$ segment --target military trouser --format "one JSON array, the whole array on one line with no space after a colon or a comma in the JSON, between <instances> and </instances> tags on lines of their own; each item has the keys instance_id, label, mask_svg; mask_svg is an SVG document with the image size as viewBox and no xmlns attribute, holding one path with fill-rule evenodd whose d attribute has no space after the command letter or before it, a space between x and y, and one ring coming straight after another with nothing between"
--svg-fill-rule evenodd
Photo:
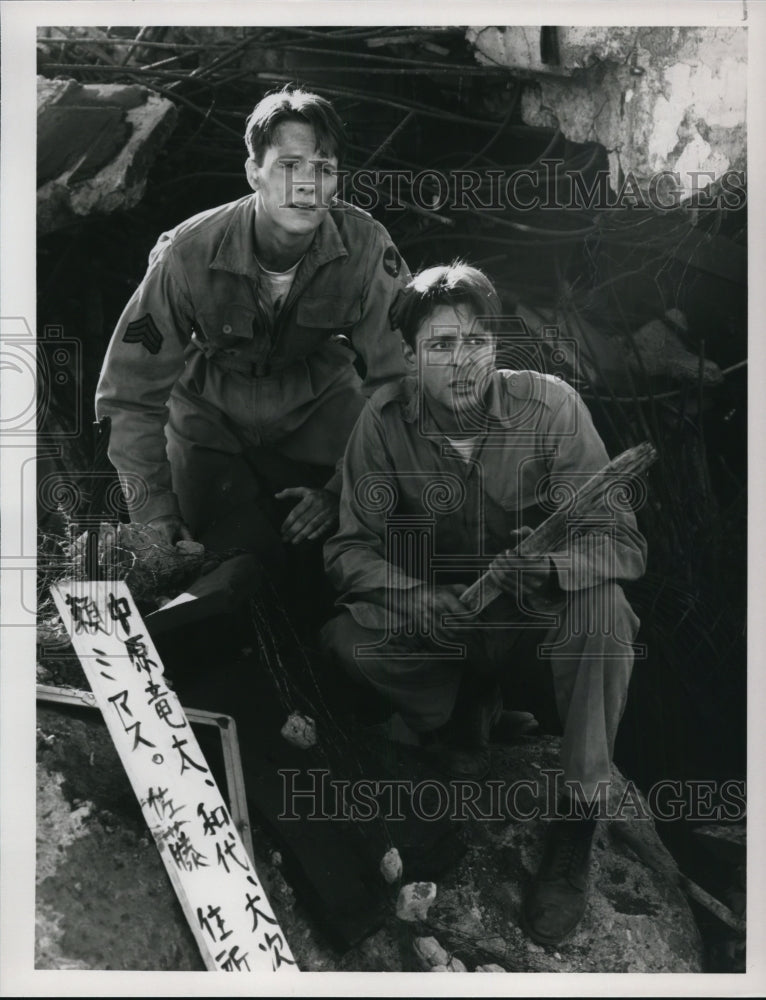
<instances>
[{"instance_id":1,"label":"military trouser","mask_svg":"<svg viewBox=\"0 0 766 1000\"><path fill-rule=\"evenodd\" d=\"M320 488L327 484L365 401L356 372L349 366L341 372L317 372L305 366L257 379L223 370L197 353L187 363L186 371L172 391L165 434L173 484L183 518L196 539L212 552L246 551L256 555L275 591L290 605L296 627L315 628L331 613L332 595L323 573L322 539L284 545L280 528L298 498L276 500L274 494L286 488L302 486Z\"/></svg>"},{"instance_id":2,"label":"military trouser","mask_svg":"<svg viewBox=\"0 0 766 1000\"><path fill-rule=\"evenodd\" d=\"M168 458L171 464L173 489L178 498L182 515L195 538L216 552L238 547L257 554L265 564L280 572L285 558L279 528L296 500L276 502L273 493L295 486L323 487L332 475L365 400L359 388L361 382L351 366L337 372L319 372L300 364L271 375L257 378L222 369L195 351L171 395L166 433Z\"/></svg>"},{"instance_id":3,"label":"military trouser","mask_svg":"<svg viewBox=\"0 0 766 1000\"><path fill-rule=\"evenodd\" d=\"M385 631L361 627L347 610L327 623L321 635L325 651L355 679L373 686L416 732L429 732L447 723L458 699L470 692L472 684L484 685L488 676L495 676L505 694L524 695L525 675L538 700L546 685L550 685L563 732L561 765L564 780L579 781L588 795L592 794L599 782L610 781L610 767L618 725L624 710L634 658L633 641L640 625L620 586L609 582L583 591L565 592L563 607L542 627L519 613L503 595L491 604L473 626L455 628L448 639L466 646L464 657L442 657L435 642L387 635ZM517 703L516 707L536 710L537 705ZM532 646L532 658L522 656Z\"/></svg>"}]
</instances>

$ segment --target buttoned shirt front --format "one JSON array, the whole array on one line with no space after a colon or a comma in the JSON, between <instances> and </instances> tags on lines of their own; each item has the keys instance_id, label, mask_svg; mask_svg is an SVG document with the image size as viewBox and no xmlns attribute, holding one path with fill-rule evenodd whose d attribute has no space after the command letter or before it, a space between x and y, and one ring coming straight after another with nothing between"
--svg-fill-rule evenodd
<instances>
[{"instance_id":1,"label":"buttoned shirt front","mask_svg":"<svg viewBox=\"0 0 766 1000\"><path fill-rule=\"evenodd\" d=\"M382 388L369 400L349 440L344 461L339 530L325 545L325 563L330 579L358 623L370 628L384 628L393 621L387 591L459 579L468 584L486 569L493 556L511 545L510 532L524 525L534 527L573 496L589 477L608 463L608 454L577 391L558 379L532 371L495 371L478 425L466 426L466 434L476 439L470 459L460 454L432 421L415 379L410 376ZM551 554L562 589L587 589L607 580L636 579L644 573L646 546L629 503L605 504L571 532L567 544Z\"/></svg>"}]
</instances>

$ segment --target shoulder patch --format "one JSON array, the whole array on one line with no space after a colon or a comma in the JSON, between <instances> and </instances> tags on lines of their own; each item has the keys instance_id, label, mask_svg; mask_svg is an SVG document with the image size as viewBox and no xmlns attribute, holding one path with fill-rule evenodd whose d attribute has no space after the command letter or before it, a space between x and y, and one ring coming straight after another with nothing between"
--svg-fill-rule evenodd
<instances>
[{"instance_id":1,"label":"shoulder patch","mask_svg":"<svg viewBox=\"0 0 766 1000\"><path fill-rule=\"evenodd\" d=\"M129 323L122 338L123 342L131 344L142 344L150 354L156 355L160 351L163 341L163 337L152 317L148 312L146 315Z\"/></svg>"},{"instance_id":2,"label":"shoulder patch","mask_svg":"<svg viewBox=\"0 0 766 1000\"><path fill-rule=\"evenodd\" d=\"M401 271L402 261L401 257L394 246L389 245L384 252L383 257L383 268L392 278L396 278Z\"/></svg>"}]
</instances>

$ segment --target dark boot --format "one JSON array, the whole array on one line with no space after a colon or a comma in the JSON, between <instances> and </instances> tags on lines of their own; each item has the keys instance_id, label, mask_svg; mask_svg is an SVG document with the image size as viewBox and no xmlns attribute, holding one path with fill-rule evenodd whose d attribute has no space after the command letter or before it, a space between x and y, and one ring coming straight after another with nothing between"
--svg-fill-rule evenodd
<instances>
[{"instance_id":1,"label":"dark boot","mask_svg":"<svg viewBox=\"0 0 766 1000\"><path fill-rule=\"evenodd\" d=\"M596 825L595 819L556 819L549 824L543 856L538 872L524 902L523 915L525 929L532 939L541 944L556 945L576 928L585 910L591 847Z\"/></svg>"}]
</instances>

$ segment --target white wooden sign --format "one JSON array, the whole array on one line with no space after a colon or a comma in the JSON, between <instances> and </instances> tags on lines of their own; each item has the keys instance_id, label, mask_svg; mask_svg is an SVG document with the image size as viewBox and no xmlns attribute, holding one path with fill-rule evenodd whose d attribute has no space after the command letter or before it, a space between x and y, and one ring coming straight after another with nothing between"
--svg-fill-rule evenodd
<instances>
[{"instance_id":1,"label":"white wooden sign","mask_svg":"<svg viewBox=\"0 0 766 1000\"><path fill-rule=\"evenodd\" d=\"M258 971L296 968L294 959L176 694L165 683L163 666L124 581L66 581L52 586L51 593L71 639L205 961L208 971Z\"/></svg>"}]
</instances>

